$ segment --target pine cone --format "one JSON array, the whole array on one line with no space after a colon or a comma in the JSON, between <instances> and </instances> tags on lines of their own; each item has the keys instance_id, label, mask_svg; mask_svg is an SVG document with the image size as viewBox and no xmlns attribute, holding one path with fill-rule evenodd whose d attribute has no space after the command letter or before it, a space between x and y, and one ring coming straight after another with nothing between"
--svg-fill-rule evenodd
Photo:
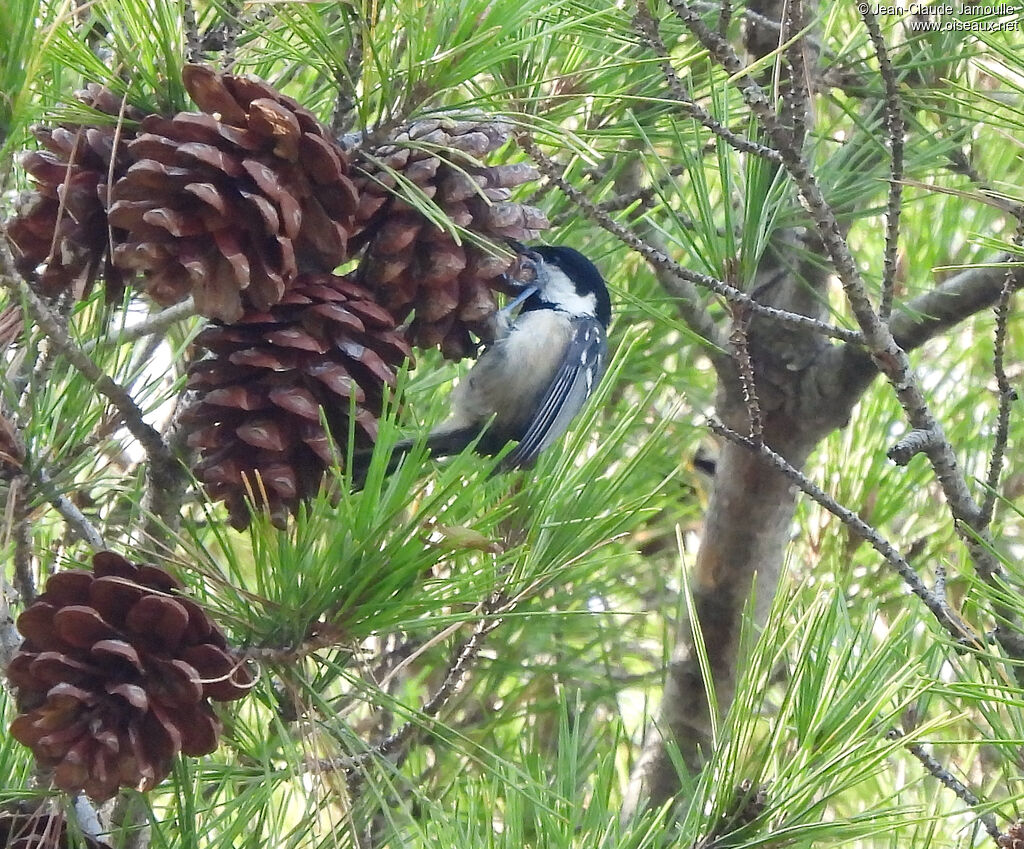
<instances>
[{"instance_id":1,"label":"pine cone","mask_svg":"<svg viewBox=\"0 0 1024 849\"><path fill-rule=\"evenodd\" d=\"M1024 820L1019 820L1009 826L1006 833L1001 835L997 838L997 842L1001 849L1024 849Z\"/></svg>"},{"instance_id":2,"label":"pine cone","mask_svg":"<svg viewBox=\"0 0 1024 849\"><path fill-rule=\"evenodd\" d=\"M34 179L37 188L25 198L18 213L8 224L8 236L13 246L16 268L44 295L50 297L69 291L78 299L89 292L97 276L103 272L108 300L118 300L124 291L124 273L111 267L109 251L112 236L108 231L106 212L112 159L114 180L127 171L129 160L125 145L134 135L133 127L109 125L94 126L66 124L53 128L36 127L33 132L45 150L24 153L21 165ZM112 117L120 116L122 109L122 99L106 88L91 83L87 89L76 93L77 99ZM142 113L129 107L123 114L132 121L140 120Z\"/></svg>"},{"instance_id":3,"label":"pine cone","mask_svg":"<svg viewBox=\"0 0 1024 849\"><path fill-rule=\"evenodd\" d=\"M211 497L227 502L232 524L241 529L250 523L246 497L267 509L278 526L305 500L315 495L334 457L345 457L349 431L350 403L354 398L357 447L373 445L385 386L395 387L395 371L410 355L410 349L389 315L366 290L342 277L325 273L300 276L278 304L267 311L251 310L235 325L209 327L195 341L213 354L193 366L188 387L199 391L199 399L183 420L190 427L189 446L201 449L201 460L195 471ZM321 407L329 430L321 426Z\"/></svg>"},{"instance_id":4,"label":"pine cone","mask_svg":"<svg viewBox=\"0 0 1024 849\"><path fill-rule=\"evenodd\" d=\"M83 846L87 849L110 849L109 844L84 835L74 841L70 840L66 820L63 812L47 813L39 811L19 811L0 812L0 846L4 849L68 849L72 846Z\"/></svg>"},{"instance_id":5,"label":"pine cone","mask_svg":"<svg viewBox=\"0 0 1024 849\"><path fill-rule=\"evenodd\" d=\"M359 279L376 292L397 321L404 321L415 308L416 314L411 326L411 340L416 347L439 347L446 357L457 360L476 350L470 332L486 340L487 318L496 310L495 291L503 291L502 275L512 269L512 255L501 255L462 238L462 244L392 192L398 183L395 172L436 204L453 222L488 243L502 245L508 239L528 241L550 225L541 210L510 200L512 189L539 176L533 167L525 163L485 166L481 161L509 140L509 126L495 121L458 121L434 118L414 124L388 144L362 154L355 182L361 198L356 224L361 228L355 244L368 246L359 268Z\"/></svg>"},{"instance_id":6,"label":"pine cone","mask_svg":"<svg viewBox=\"0 0 1024 849\"><path fill-rule=\"evenodd\" d=\"M128 147L134 163L114 187L114 203L109 212L110 223L129 232L113 253L116 266L143 272L146 291L161 305L173 304L192 294L200 314L227 322L237 321L246 309L265 310L278 302L303 268L330 271L348 257L347 245L358 203L355 187L347 175L347 156L312 114L265 83L249 77L222 74L194 64L183 69L183 82L202 113L183 112L170 119L152 115L142 122L140 134Z\"/></svg>"},{"instance_id":7,"label":"pine cone","mask_svg":"<svg viewBox=\"0 0 1024 849\"><path fill-rule=\"evenodd\" d=\"M112 797L120 786L150 789L166 777L176 754L203 755L216 749L221 726L208 701L241 698L252 685L252 677L229 653L224 635L199 606L180 594L178 581L156 566L134 565L109 550L93 556L93 574L83 571L59 571L48 580L45 592L19 617L17 625L25 640L6 671L10 682L17 687L21 714L11 723L11 736L30 748L41 766L53 769L54 784L70 793L82 791L98 801Z\"/></svg>"}]
</instances>

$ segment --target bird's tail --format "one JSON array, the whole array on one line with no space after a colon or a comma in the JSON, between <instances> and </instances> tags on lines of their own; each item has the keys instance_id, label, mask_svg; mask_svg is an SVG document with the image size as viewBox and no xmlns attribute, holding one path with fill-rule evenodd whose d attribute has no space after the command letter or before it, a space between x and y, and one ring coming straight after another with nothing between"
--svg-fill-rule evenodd
<instances>
[{"instance_id":1,"label":"bird's tail","mask_svg":"<svg viewBox=\"0 0 1024 849\"><path fill-rule=\"evenodd\" d=\"M481 429L478 425L445 430L437 429L427 437L426 446L430 455L436 457L445 457L460 453L480 435ZM374 449L357 452L353 458L352 477L354 491L360 490L364 487ZM412 439L402 439L395 443L385 472L386 476L393 473L418 440Z\"/></svg>"}]
</instances>

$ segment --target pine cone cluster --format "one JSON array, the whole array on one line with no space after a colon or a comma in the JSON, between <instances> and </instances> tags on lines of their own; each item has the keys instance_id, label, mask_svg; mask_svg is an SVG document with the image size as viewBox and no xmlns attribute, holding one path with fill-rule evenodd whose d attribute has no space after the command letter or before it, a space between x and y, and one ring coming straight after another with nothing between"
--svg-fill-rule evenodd
<instances>
[{"instance_id":1,"label":"pine cone cluster","mask_svg":"<svg viewBox=\"0 0 1024 849\"><path fill-rule=\"evenodd\" d=\"M412 354L392 319L368 291L345 278L329 274L306 274L296 279L278 304L265 311L250 310L234 325L208 327L195 341L211 353L191 369L189 386L201 394L183 420L190 429L189 445L202 451L196 473L212 497L226 501L233 525L242 529L250 522L246 499L267 510L276 524L284 524L288 512L317 493L325 472L336 458L345 458L353 407L356 447L372 446L386 386L395 387L395 372Z\"/></svg>"},{"instance_id":2,"label":"pine cone cluster","mask_svg":"<svg viewBox=\"0 0 1024 849\"><path fill-rule=\"evenodd\" d=\"M66 819L63 812L50 813L38 811L7 811L0 814L0 846L4 849L68 849L72 846L83 846L87 849L110 849L109 844L84 835L78 840L72 841L69 834Z\"/></svg>"},{"instance_id":3,"label":"pine cone cluster","mask_svg":"<svg viewBox=\"0 0 1024 849\"><path fill-rule=\"evenodd\" d=\"M367 246L359 268L360 281L373 290L399 323L416 310L410 330L412 344L425 348L439 346L445 357L458 360L476 350L470 333L486 339L486 318L496 310L495 292L503 290L502 274L517 272L511 252L499 253L495 250L509 239L528 241L550 225L541 210L511 200L511 189L538 178L536 170L526 163L486 166L482 160L510 140L510 126L499 121L458 121L440 118L417 122L383 146L362 155L354 172L360 197L357 244ZM477 237L479 244L463 236L461 240L431 221L400 197L399 183L430 199L452 223Z\"/></svg>"},{"instance_id":4,"label":"pine cone cluster","mask_svg":"<svg viewBox=\"0 0 1024 849\"><path fill-rule=\"evenodd\" d=\"M108 232L107 210L111 173L116 181L130 165L125 143L134 136L131 127L112 124L97 126L64 125L52 128L36 127L34 133L44 150L24 153L20 163L37 184L35 192L27 196L18 213L7 226L18 272L33 280L39 292L50 297L69 291L78 299L88 294L98 275L102 274L109 300L119 299L124 290L124 274L111 264L110 247L117 234ZM122 112L122 99L102 86L92 84L75 95L78 100L115 120ZM131 122L141 118L141 113L128 106L123 116Z\"/></svg>"},{"instance_id":5,"label":"pine cone cluster","mask_svg":"<svg viewBox=\"0 0 1024 849\"><path fill-rule=\"evenodd\" d=\"M167 117L125 109L120 98L96 85L80 96L117 121L109 126L60 127L36 132L44 151L27 154L23 163L38 185L35 199L8 227L20 269L44 295L84 294L101 274L109 297L120 297L126 285L139 285L161 306L193 297L199 313L218 322L198 339L211 355L192 369L190 387L199 395L189 418L191 445L202 453L196 473L211 495L226 502L236 527L249 523L248 501L269 511L278 524L319 489L324 472L347 443L352 418L360 448L373 444L385 386L394 386L395 371L411 354L405 339L455 360L472 353L487 336L496 298L521 271L508 242L530 240L549 224L539 209L512 201L512 190L538 176L526 163L487 166L484 162L510 139L510 126L496 119L419 121L381 145L344 151L312 113L262 81L189 64L181 73L185 87L200 110ZM425 197L458 228L458 237L420 211ZM359 261L351 280L333 275L339 264ZM395 328L415 314L408 328Z\"/></svg>"},{"instance_id":6,"label":"pine cone cluster","mask_svg":"<svg viewBox=\"0 0 1024 849\"><path fill-rule=\"evenodd\" d=\"M358 200L344 153L310 111L254 78L219 73L193 64L182 71L185 86L202 113L183 112L170 119L151 115L142 121L139 135L127 147L133 163L114 187L109 221L128 233L113 253L116 266L143 272L145 289L156 302L167 306L193 294L198 313L229 323L239 320L247 307L263 310L279 302L302 268L330 271L345 259Z\"/></svg>"},{"instance_id":7,"label":"pine cone cluster","mask_svg":"<svg viewBox=\"0 0 1024 849\"><path fill-rule=\"evenodd\" d=\"M142 564L134 565L114 552L100 552L93 557L93 571L65 571L54 574L37 600L19 616L17 625L25 640L8 667L8 679L18 690L19 715L10 726L11 735L32 750L40 766L53 769L53 782L64 791L85 793L97 801L112 797L121 786L149 790L167 776L178 752L198 756L216 749L221 726L209 702L239 699L252 686L252 675L231 656L224 635L197 604L180 594L180 584L160 568Z\"/></svg>"}]
</instances>

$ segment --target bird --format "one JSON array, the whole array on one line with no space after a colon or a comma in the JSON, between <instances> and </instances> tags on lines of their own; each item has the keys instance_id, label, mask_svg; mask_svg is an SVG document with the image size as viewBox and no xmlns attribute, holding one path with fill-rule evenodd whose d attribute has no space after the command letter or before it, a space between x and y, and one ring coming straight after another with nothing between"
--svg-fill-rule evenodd
<instances>
[{"instance_id":1,"label":"bird","mask_svg":"<svg viewBox=\"0 0 1024 849\"><path fill-rule=\"evenodd\" d=\"M524 267L533 267L534 277L508 305L491 316L492 341L451 394L449 416L430 432L425 442L431 456L444 457L460 453L476 440L475 450L482 455L496 455L511 441L517 445L501 460L497 472L533 466L540 454L561 437L597 387L605 371L607 356L607 332L611 319L611 298L601 273L585 255L569 246L541 245L528 248L518 245ZM391 467L414 444L414 439L397 442Z\"/></svg>"}]
</instances>

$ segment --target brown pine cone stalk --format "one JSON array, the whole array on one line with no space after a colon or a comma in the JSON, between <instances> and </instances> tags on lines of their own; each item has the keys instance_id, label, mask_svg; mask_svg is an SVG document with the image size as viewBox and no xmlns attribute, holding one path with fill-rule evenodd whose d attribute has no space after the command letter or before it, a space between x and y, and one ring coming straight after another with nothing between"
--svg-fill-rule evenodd
<instances>
[{"instance_id":1,"label":"brown pine cone stalk","mask_svg":"<svg viewBox=\"0 0 1024 849\"><path fill-rule=\"evenodd\" d=\"M242 529L251 521L247 501L268 510L275 524L284 525L288 514L317 494L328 467L346 455L352 404L357 448L372 447L386 387L394 389L396 371L411 355L411 350L390 316L367 290L340 276L314 273L297 278L278 304L265 311L251 309L235 325L207 327L195 341L212 355L193 366L188 385L200 395L182 421L190 428L189 445L202 451L195 472L211 497L226 502L232 524Z\"/></svg>"},{"instance_id":2,"label":"brown pine cone stalk","mask_svg":"<svg viewBox=\"0 0 1024 849\"><path fill-rule=\"evenodd\" d=\"M54 574L37 600L18 618L17 626L25 640L8 667L7 677L17 690L20 714L11 724L11 736L31 749L41 767L52 769L54 785L73 794L82 791L95 800L109 799L122 787L150 790L169 774L174 757L180 753L196 756L214 751L222 728L209 702L239 699L251 689L253 677L230 653L224 634L197 604L181 594L179 582L158 567L132 563L110 551L95 554L92 571L65 571Z\"/></svg>"}]
</instances>

